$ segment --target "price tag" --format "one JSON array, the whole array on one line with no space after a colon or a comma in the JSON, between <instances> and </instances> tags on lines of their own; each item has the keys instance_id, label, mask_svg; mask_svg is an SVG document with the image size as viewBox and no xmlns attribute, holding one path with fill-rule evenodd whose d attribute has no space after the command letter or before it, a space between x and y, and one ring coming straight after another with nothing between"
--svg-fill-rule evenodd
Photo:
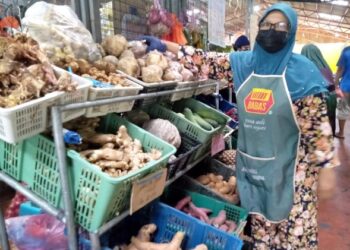
<instances>
[{"instance_id":1,"label":"price tag","mask_svg":"<svg viewBox=\"0 0 350 250\"><path fill-rule=\"evenodd\" d=\"M212 138L211 149L211 156L213 156L222 151L225 149L225 145L224 136L221 134L217 134Z\"/></svg>"},{"instance_id":2,"label":"price tag","mask_svg":"<svg viewBox=\"0 0 350 250\"><path fill-rule=\"evenodd\" d=\"M132 214L146 205L155 199L162 195L166 183L167 169L162 169L141 179L133 183L131 196L130 201L130 214Z\"/></svg>"}]
</instances>

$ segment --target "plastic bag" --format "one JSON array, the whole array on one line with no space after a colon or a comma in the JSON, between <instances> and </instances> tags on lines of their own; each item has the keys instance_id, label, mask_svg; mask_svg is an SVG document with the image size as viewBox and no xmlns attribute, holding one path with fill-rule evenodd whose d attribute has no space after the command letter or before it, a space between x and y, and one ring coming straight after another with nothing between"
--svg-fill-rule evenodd
<instances>
[{"instance_id":1,"label":"plastic bag","mask_svg":"<svg viewBox=\"0 0 350 250\"><path fill-rule=\"evenodd\" d=\"M39 42L40 46L48 55L50 59L56 56L69 55L73 55L78 59L85 59L92 62L101 59L102 57L100 49L94 41L91 34L69 6L51 4L41 1L29 7L22 22L25 29L28 31L29 35Z\"/></svg>"},{"instance_id":2,"label":"plastic bag","mask_svg":"<svg viewBox=\"0 0 350 250\"><path fill-rule=\"evenodd\" d=\"M184 45L187 44L187 40L183 32L183 27L182 23L178 20L175 14L171 14L171 17L173 21L173 25L169 34L163 36L162 39L174 42L180 45Z\"/></svg>"},{"instance_id":3,"label":"plastic bag","mask_svg":"<svg viewBox=\"0 0 350 250\"><path fill-rule=\"evenodd\" d=\"M159 0L154 0L151 8L148 14L148 24L150 29L150 33L155 36L161 37L162 36L169 33L173 24L173 20L170 13L168 11L161 7Z\"/></svg>"},{"instance_id":4,"label":"plastic bag","mask_svg":"<svg viewBox=\"0 0 350 250\"><path fill-rule=\"evenodd\" d=\"M67 238L64 233L65 224L61 222L54 217L45 213L40 215L11 218L6 220L6 224L9 238L16 246L20 250L45 250L49 249L62 250L68 250L68 245Z\"/></svg>"}]
</instances>

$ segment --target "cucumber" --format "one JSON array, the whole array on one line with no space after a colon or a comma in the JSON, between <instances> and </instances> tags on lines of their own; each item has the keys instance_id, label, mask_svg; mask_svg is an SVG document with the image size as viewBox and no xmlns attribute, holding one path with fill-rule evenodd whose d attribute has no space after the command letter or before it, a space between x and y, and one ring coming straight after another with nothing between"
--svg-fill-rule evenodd
<instances>
[{"instance_id":1,"label":"cucumber","mask_svg":"<svg viewBox=\"0 0 350 250\"><path fill-rule=\"evenodd\" d=\"M207 109L201 109L196 112L196 113L203 118L211 119L217 121L220 125L224 125L228 122L227 121L225 118L218 115L212 112L211 110Z\"/></svg>"},{"instance_id":2,"label":"cucumber","mask_svg":"<svg viewBox=\"0 0 350 250\"><path fill-rule=\"evenodd\" d=\"M183 118L186 118L184 114L179 112L179 113L176 114Z\"/></svg>"},{"instance_id":3,"label":"cucumber","mask_svg":"<svg viewBox=\"0 0 350 250\"><path fill-rule=\"evenodd\" d=\"M199 114L194 113L194 118L198 124L198 125L204 129L209 131L213 129L213 128L210 123L206 122L203 118L198 115Z\"/></svg>"},{"instance_id":4,"label":"cucumber","mask_svg":"<svg viewBox=\"0 0 350 250\"><path fill-rule=\"evenodd\" d=\"M205 118L203 119L215 128L218 127L219 123L218 125L218 122L212 119L208 118Z\"/></svg>"},{"instance_id":5,"label":"cucumber","mask_svg":"<svg viewBox=\"0 0 350 250\"><path fill-rule=\"evenodd\" d=\"M197 125L199 125L196 121L194 117L193 112L192 113L191 109L187 108L185 108L183 113L186 119L193 123Z\"/></svg>"}]
</instances>

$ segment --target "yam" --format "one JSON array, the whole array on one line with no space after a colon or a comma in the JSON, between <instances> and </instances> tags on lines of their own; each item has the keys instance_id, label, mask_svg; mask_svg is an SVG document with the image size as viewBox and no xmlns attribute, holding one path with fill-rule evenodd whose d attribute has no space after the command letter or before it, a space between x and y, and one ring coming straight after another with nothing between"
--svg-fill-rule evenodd
<instances>
[{"instance_id":1,"label":"yam","mask_svg":"<svg viewBox=\"0 0 350 250\"><path fill-rule=\"evenodd\" d=\"M128 45L128 43L125 37L121 35L113 35L105 38L102 43L102 46L105 51L108 55L113 55L117 57L120 56L123 51L127 49Z\"/></svg>"},{"instance_id":2,"label":"yam","mask_svg":"<svg viewBox=\"0 0 350 250\"><path fill-rule=\"evenodd\" d=\"M205 175L200 175L202 176L197 177L197 179L200 183L204 185L208 185L210 183L210 179L209 177Z\"/></svg>"}]
</instances>

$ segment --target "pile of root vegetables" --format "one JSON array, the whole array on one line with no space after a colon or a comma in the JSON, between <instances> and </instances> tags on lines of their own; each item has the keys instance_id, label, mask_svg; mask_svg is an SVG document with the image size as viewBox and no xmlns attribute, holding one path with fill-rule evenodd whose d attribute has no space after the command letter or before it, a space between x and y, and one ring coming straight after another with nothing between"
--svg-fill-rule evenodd
<instances>
[{"instance_id":1,"label":"pile of root vegetables","mask_svg":"<svg viewBox=\"0 0 350 250\"><path fill-rule=\"evenodd\" d=\"M228 219L225 210L221 210L218 214L219 215L210 217L211 213L213 212L209 209L201 207L197 207L193 202L190 196L186 196L186 197L182 199L176 204L175 208L186 213L187 214L192 216L208 224L220 229L221 230L229 233L233 233L237 228L237 224L233 221Z\"/></svg>"},{"instance_id":2,"label":"pile of root vegetables","mask_svg":"<svg viewBox=\"0 0 350 250\"><path fill-rule=\"evenodd\" d=\"M206 173L208 174L198 176L196 179L199 183L205 186L210 189L217 194L222 197L226 200L232 203L237 204L239 201L239 196L237 190L236 177L232 176L226 181L222 175L214 174L216 173Z\"/></svg>"},{"instance_id":3,"label":"pile of root vegetables","mask_svg":"<svg viewBox=\"0 0 350 250\"><path fill-rule=\"evenodd\" d=\"M181 244L185 237L185 232L177 232L169 243L157 243L151 242L153 236L157 229L157 226L154 224L149 224L142 226L137 235L138 236L133 236L129 245L125 245L120 247L118 246L114 248L115 250L119 249L124 250L181 250ZM208 250L207 245L201 244L196 247L192 250Z\"/></svg>"},{"instance_id":4,"label":"pile of root vegetables","mask_svg":"<svg viewBox=\"0 0 350 250\"><path fill-rule=\"evenodd\" d=\"M0 107L7 108L15 106L44 96L49 93L56 91L74 91L76 86L69 74L63 74L57 77L46 55L41 51L37 42L31 38L23 34L20 34L13 37L0 37Z\"/></svg>"},{"instance_id":5,"label":"pile of root vegetables","mask_svg":"<svg viewBox=\"0 0 350 250\"><path fill-rule=\"evenodd\" d=\"M140 140L132 138L128 133L127 128L123 125L116 129L116 134L100 133L95 131L99 126L99 118L84 119L75 120L65 124L65 128L79 133L82 138L83 143L80 145L70 145L69 147L79 152L81 156L91 163L95 164L97 166L104 172L108 174L112 177L118 177L126 175L130 172L139 170L151 161L160 159L162 153L156 149L151 149L150 152L144 152L142 145Z\"/></svg>"}]
</instances>

